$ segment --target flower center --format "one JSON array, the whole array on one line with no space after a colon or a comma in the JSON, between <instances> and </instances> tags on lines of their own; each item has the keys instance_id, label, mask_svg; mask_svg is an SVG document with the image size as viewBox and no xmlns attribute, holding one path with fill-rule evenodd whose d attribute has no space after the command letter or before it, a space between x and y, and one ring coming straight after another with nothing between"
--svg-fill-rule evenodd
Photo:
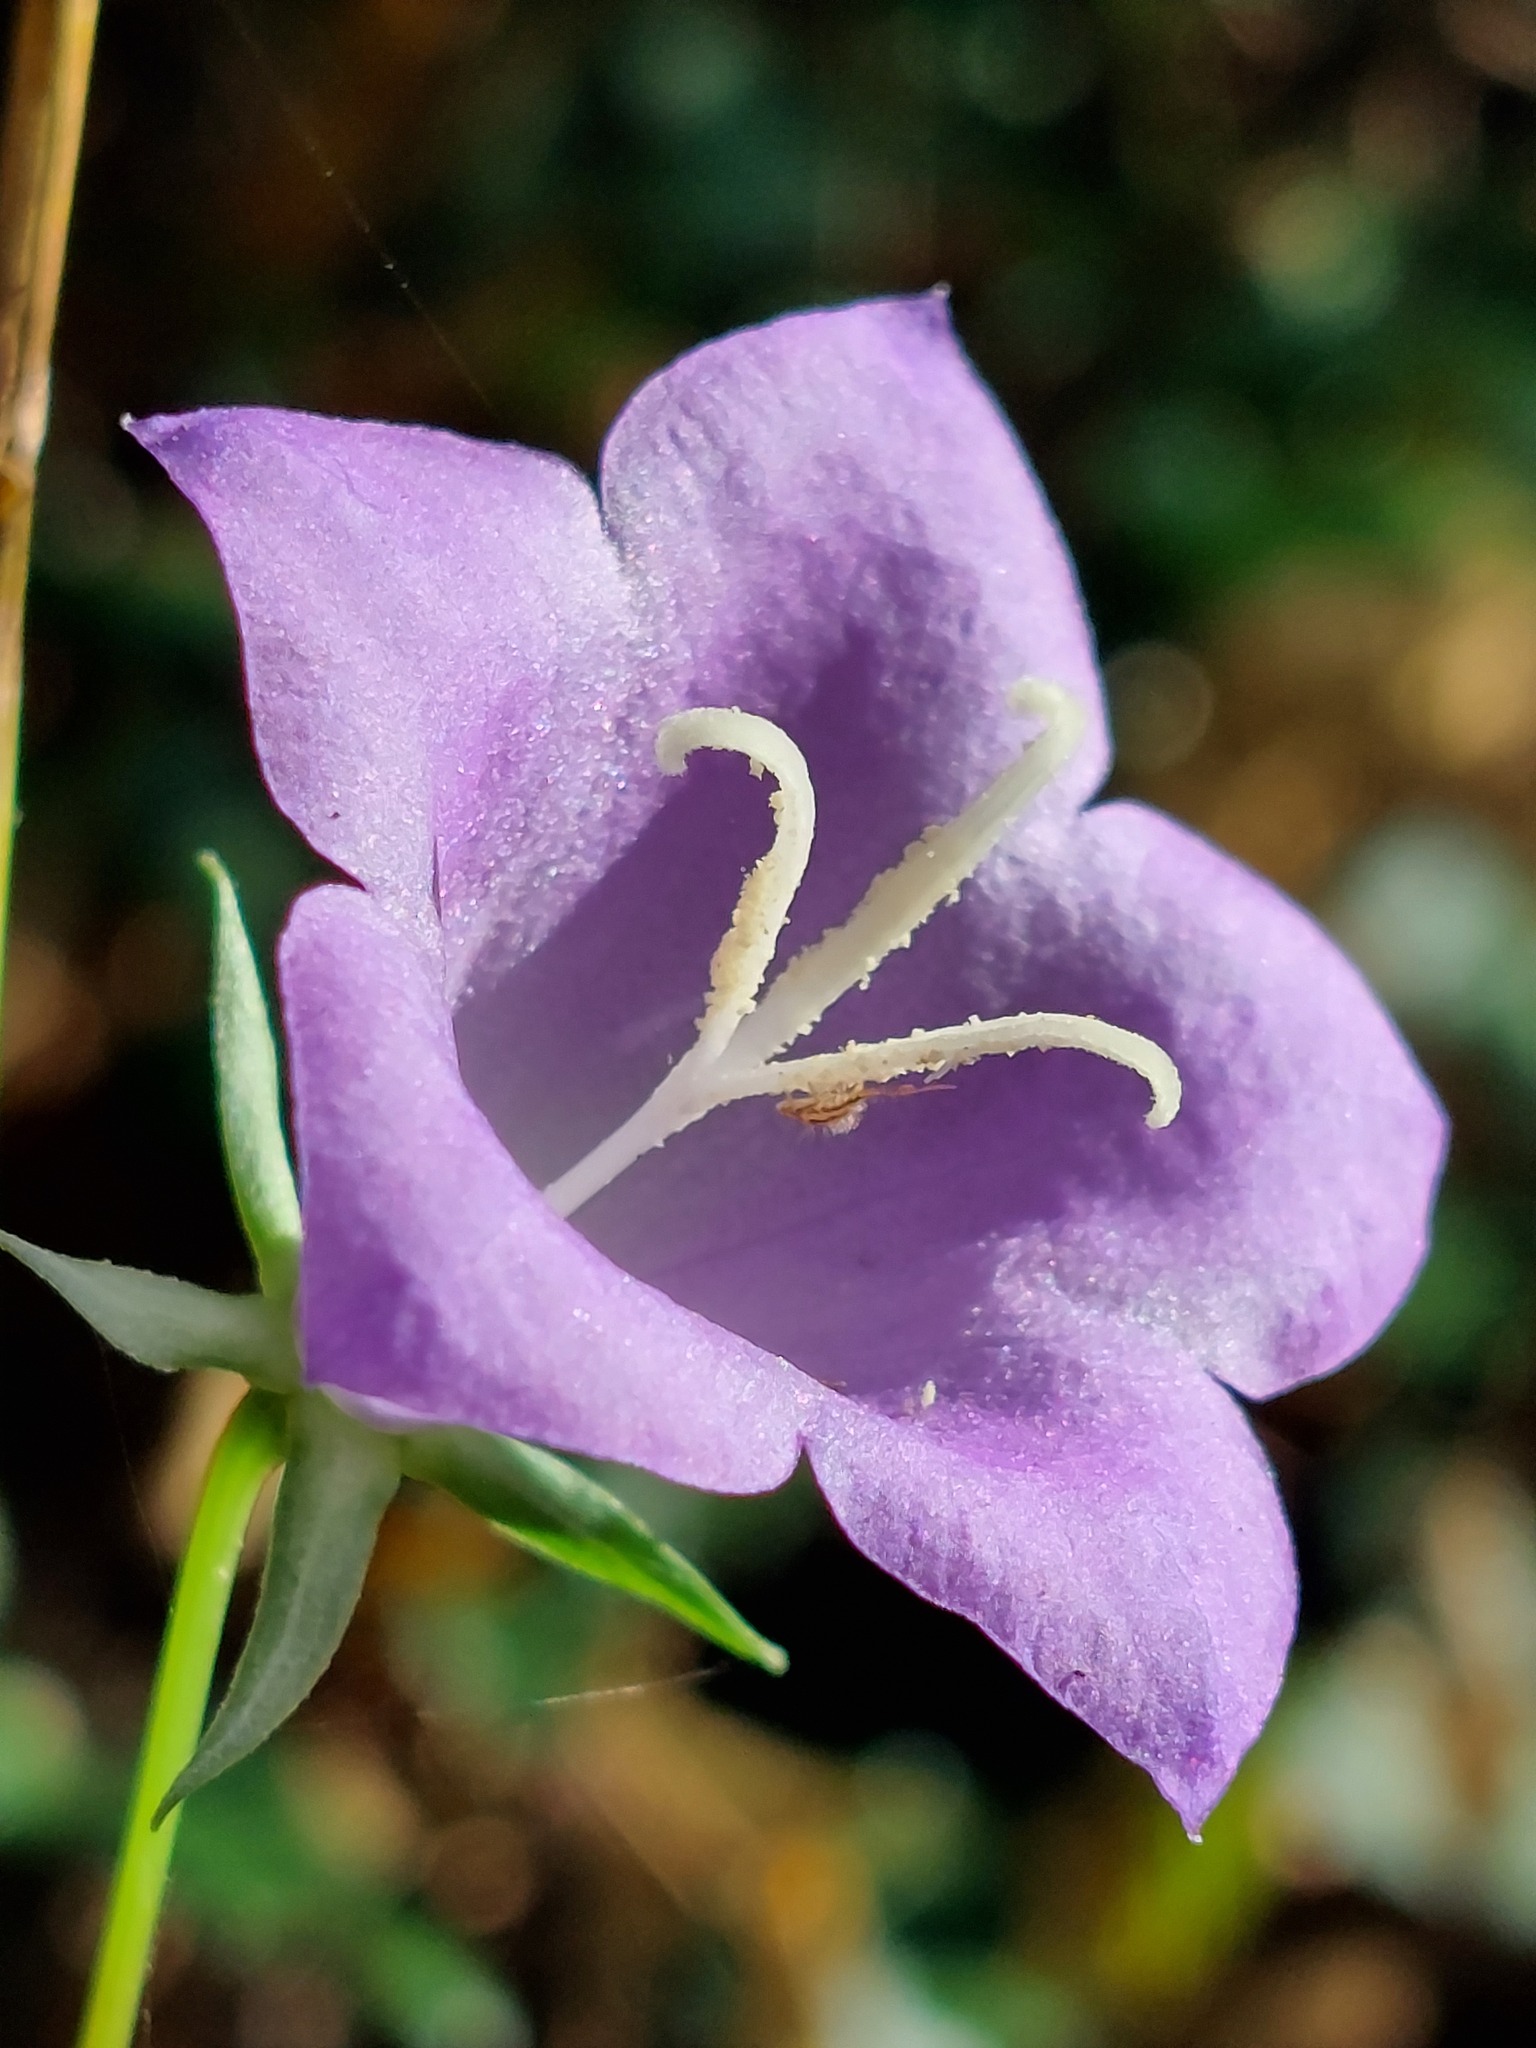
<instances>
[{"instance_id":1,"label":"flower center","mask_svg":"<svg viewBox=\"0 0 1536 2048\"><path fill-rule=\"evenodd\" d=\"M1009 693L1012 708L1039 721L1042 730L979 796L951 821L927 828L894 866L877 876L849 918L795 956L760 995L810 856L815 826L815 795L802 753L783 731L766 719L734 709L698 709L664 720L657 739L657 759L666 773L680 773L692 751L707 748L742 753L756 774L773 777L774 842L744 881L733 918L712 959L708 992L694 1043L636 1113L543 1191L559 1214L570 1216L637 1160L718 1107L747 1097L776 1096L801 1120L850 1131L867 1096L906 1075L936 1077L990 1055L1060 1047L1088 1051L1139 1072L1153 1091L1147 1126L1162 1129L1178 1114L1180 1075L1166 1052L1145 1037L1092 1017L1038 1012L979 1019L795 1059L779 1057L852 988L863 985L891 951L904 947L941 902L952 900L1016 818L1063 768L1081 739L1085 716L1077 702L1058 686L1026 678Z\"/></svg>"}]
</instances>

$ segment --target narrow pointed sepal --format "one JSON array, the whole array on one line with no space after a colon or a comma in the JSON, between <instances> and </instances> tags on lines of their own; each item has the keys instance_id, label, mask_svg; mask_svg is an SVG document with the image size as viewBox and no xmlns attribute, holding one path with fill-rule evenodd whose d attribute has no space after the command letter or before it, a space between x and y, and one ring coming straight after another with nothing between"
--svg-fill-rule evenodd
<instances>
[{"instance_id":1,"label":"narrow pointed sepal","mask_svg":"<svg viewBox=\"0 0 1536 2048\"><path fill-rule=\"evenodd\" d=\"M198 861L213 890L214 918L211 1008L212 1046L221 1136L229 1184L257 1266L263 1292L279 1302L290 1303L296 1287L301 1230L299 1205L282 1118L279 1064L270 1012L235 888L221 860L207 851Z\"/></svg>"},{"instance_id":2,"label":"narrow pointed sepal","mask_svg":"<svg viewBox=\"0 0 1536 2048\"><path fill-rule=\"evenodd\" d=\"M217 1367L238 1372L257 1386L282 1391L298 1384L299 1373L290 1320L284 1309L260 1295L227 1295L168 1276L59 1254L0 1230L0 1246L51 1287L109 1344L140 1364L162 1371Z\"/></svg>"},{"instance_id":3,"label":"narrow pointed sepal","mask_svg":"<svg viewBox=\"0 0 1536 2048\"><path fill-rule=\"evenodd\" d=\"M251 1626L227 1692L188 1765L173 1783L156 1816L157 1825L178 1803L260 1746L298 1708L330 1663L360 1598L380 1521L400 1482L399 1439L374 1431L344 1414L323 1393L303 1392L291 1401L287 1459L275 1506L269 1553Z\"/></svg>"},{"instance_id":4,"label":"narrow pointed sepal","mask_svg":"<svg viewBox=\"0 0 1536 2048\"><path fill-rule=\"evenodd\" d=\"M416 1431L401 1439L406 1474L436 1484L485 1517L503 1536L529 1551L658 1608L732 1654L777 1675L787 1669L787 1653L755 1631L705 1577L597 1481L555 1454L525 1443L468 1428L451 1427Z\"/></svg>"}]
</instances>

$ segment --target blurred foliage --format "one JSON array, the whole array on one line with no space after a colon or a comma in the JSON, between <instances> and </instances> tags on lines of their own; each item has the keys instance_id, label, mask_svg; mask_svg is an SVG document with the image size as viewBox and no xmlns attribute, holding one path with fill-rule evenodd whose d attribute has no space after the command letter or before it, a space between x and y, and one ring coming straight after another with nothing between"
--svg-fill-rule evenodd
<instances>
[{"instance_id":1,"label":"blurred foliage","mask_svg":"<svg viewBox=\"0 0 1536 2048\"><path fill-rule=\"evenodd\" d=\"M1298 1522L1310 1609L1302 1654L1273 1729L1195 1850L1149 1793L962 1625L921 1607L839 1544L803 1483L770 1503L708 1502L628 1479L640 1510L715 1572L796 1659L786 1681L715 1671L663 1628L511 1558L464 1514L418 1495L391 1516L364 1616L318 1696L271 1751L192 1803L153 2005L157 2048L467 2048L533 2038L554 2048L1448 2048L1528 2040L1536 2013L1536 1414L1531 1363L1536 1250L1536 8L1526 0L489 0L108 0L66 303L32 602L24 825L6 1037L0 1192L7 1227L64 1249L235 1284L243 1255L220 1185L201 1023L204 951L193 851L218 846L267 938L314 863L267 806L248 750L227 610L206 541L115 426L120 413L246 399L438 422L594 457L605 423L637 380L695 339L785 307L949 282L962 334L1018 425L1068 531L1103 644L1125 793L1168 807L1319 906L1394 1007L1455 1111L1457 1144L1434 1252L1406 1312L1370 1359L1261 1416ZM174 1545L219 1397L176 1398L112 1361L21 1275L0 1274L10 1395L0 1474L19 1540L0 1682L0 1972L9 2040L66 2041Z\"/></svg>"}]
</instances>

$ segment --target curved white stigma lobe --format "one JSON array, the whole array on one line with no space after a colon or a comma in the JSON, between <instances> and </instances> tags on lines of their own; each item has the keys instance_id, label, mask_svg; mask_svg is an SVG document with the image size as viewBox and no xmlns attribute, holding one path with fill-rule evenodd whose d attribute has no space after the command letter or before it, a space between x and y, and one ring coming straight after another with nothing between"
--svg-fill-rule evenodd
<instances>
[{"instance_id":1,"label":"curved white stigma lobe","mask_svg":"<svg viewBox=\"0 0 1536 2048\"><path fill-rule=\"evenodd\" d=\"M881 1084L908 1074L939 1076L993 1054L1011 1056L1024 1050L1073 1049L1087 1051L1137 1072L1150 1086L1153 1101L1144 1121L1153 1129L1165 1128L1178 1113L1182 1096L1181 1078L1172 1059L1152 1040L1092 1017L1055 1013L1024 1013L996 1019L971 1018L970 1022L872 1043L852 1043L837 1052L769 1063L735 1086L741 1097L796 1093L813 1097L834 1096L861 1085Z\"/></svg>"},{"instance_id":2,"label":"curved white stigma lobe","mask_svg":"<svg viewBox=\"0 0 1536 2048\"><path fill-rule=\"evenodd\" d=\"M710 988L695 1050L712 1058L722 1052L755 1002L809 860L815 830L815 794L802 752L782 729L762 717L736 710L704 708L673 715L663 722L656 741L657 760L667 774L681 773L691 752L704 748L737 752L747 757L755 774L770 773L778 786L769 798L775 822L774 842L745 878L731 922L712 959Z\"/></svg>"},{"instance_id":3,"label":"curved white stigma lobe","mask_svg":"<svg viewBox=\"0 0 1536 2048\"><path fill-rule=\"evenodd\" d=\"M838 1097L909 1074L940 1074L990 1055L1062 1047L1087 1051L1138 1071L1153 1090L1147 1125L1162 1129L1177 1115L1182 1091L1178 1071L1166 1052L1145 1037L1095 1018L1041 1013L968 1022L788 1061L776 1057L913 934L941 903L952 897L997 844L1007 826L1058 774L1080 741L1085 721L1081 705L1055 685L1026 679L1010 694L1014 708L1042 720L1044 731L953 821L928 828L893 867L878 875L850 917L796 956L758 998L811 853L816 800L803 757L790 738L768 720L736 710L700 709L669 718L658 733L657 758L668 772L680 772L689 754L702 746L738 752L773 779L774 844L745 878L733 918L712 959L709 991L694 1043L634 1115L543 1191L556 1211L569 1216L644 1154L728 1101L765 1096Z\"/></svg>"}]
</instances>

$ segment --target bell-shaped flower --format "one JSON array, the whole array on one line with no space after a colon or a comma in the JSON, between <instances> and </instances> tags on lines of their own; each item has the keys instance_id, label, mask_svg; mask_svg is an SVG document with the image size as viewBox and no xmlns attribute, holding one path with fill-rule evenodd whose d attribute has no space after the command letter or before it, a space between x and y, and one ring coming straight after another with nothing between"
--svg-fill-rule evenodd
<instances>
[{"instance_id":1,"label":"bell-shaped flower","mask_svg":"<svg viewBox=\"0 0 1536 2048\"><path fill-rule=\"evenodd\" d=\"M1216 1799L1270 1707L1294 1624L1295 1565L1271 1471L1240 1407L1339 1366L1377 1333L1416 1271L1444 1137L1440 1109L1361 978L1307 915L1190 831L1131 802L1088 807L1110 755L1094 654L1068 557L1019 447L930 296L795 316L702 347L644 386L609 435L598 494L562 460L441 432L242 408L134 426L209 524L238 610L257 747L277 803L351 883L316 888L295 907L279 956L305 1222L298 1318L305 1377L386 1429L460 1423L727 1492L776 1487L806 1451L831 1509L856 1546L923 1595L974 1620L1048 1690L1149 1771L1192 1828Z\"/></svg>"}]
</instances>

